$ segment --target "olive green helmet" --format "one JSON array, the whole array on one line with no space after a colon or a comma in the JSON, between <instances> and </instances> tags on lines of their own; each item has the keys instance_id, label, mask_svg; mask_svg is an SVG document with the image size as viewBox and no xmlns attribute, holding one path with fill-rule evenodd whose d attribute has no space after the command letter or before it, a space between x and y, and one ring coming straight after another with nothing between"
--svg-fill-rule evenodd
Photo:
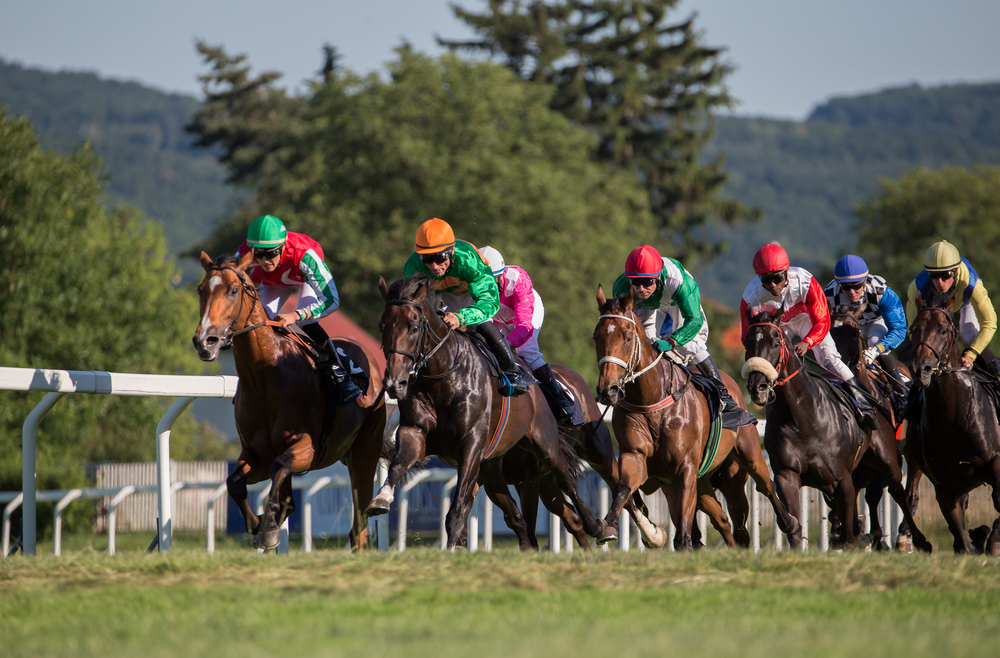
<instances>
[{"instance_id":1,"label":"olive green helmet","mask_svg":"<svg viewBox=\"0 0 1000 658\"><path fill-rule=\"evenodd\" d=\"M956 247L948 242L943 240L935 243L927 250L924 261L924 268L929 272L944 272L952 270L958 267L961 262L960 254Z\"/></svg>"},{"instance_id":2,"label":"olive green helmet","mask_svg":"<svg viewBox=\"0 0 1000 658\"><path fill-rule=\"evenodd\" d=\"M282 221L273 215L264 215L254 220L248 229L247 238L247 243L251 248L262 249L272 249L285 243L287 236L287 230Z\"/></svg>"}]
</instances>

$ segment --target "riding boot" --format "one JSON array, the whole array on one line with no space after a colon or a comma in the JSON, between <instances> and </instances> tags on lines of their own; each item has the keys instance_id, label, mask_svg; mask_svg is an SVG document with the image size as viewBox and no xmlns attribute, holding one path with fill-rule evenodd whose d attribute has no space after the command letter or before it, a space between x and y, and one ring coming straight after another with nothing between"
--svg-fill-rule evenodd
<instances>
[{"instance_id":1,"label":"riding boot","mask_svg":"<svg viewBox=\"0 0 1000 658\"><path fill-rule=\"evenodd\" d=\"M903 383L902 378L895 360L890 354L883 354L878 357L878 362L885 376L890 388L890 396L897 421L902 418L902 415L909 392L909 388Z\"/></svg>"},{"instance_id":2,"label":"riding boot","mask_svg":"<svg viewBox=\"0 0 1000 658\"><path fill-rule=\"evenodd\" d=\"M984 371L991 376L999 380L1000 380L1000 364L992 352L991 348L985 347L977 359Z\"/></svg>"},{"instance_id":3,"label":"riding boot","mask_svg":"<svg viewBox=\"0 0 1000 658\"><path fill-rule=\"evenodd\" d=\"M874 431L879 428L879 422L875 411L867 397L868 393L856 377L852 377L846 382L853 398L860 408L858 419L859 424L868 429Z\"/></svg>"},{"instance_id":4,"label":"riding boot","mask_svg":"<svg viewBox=\"0 0 1000 658\"><path fill-rule=\"evenodd\" d=\"M556 381L549 365L545 364L533 371L533 375L539 382L543 393L558 423L567 424L572 420L574 407L573 403Z\"/></svg>"},{"instance_id":5,"label":"riding boot","mask_svg":"<svg viewBox=\"0 0 1000 658\"><path fill-rule=\"evenodd\" d=\"M486 341L491 350L496 357L499 365L509 383L509 386L501 386L501 394L508 396L517 396L527 392L528 388L517 368L513 352L509 344L492 322L488 321L476 325L476 330Z\"/></svg>"},{"instance_id":6,"label":"riding boot","mask_svg":"<svg viewBox=\"0 0 1000 658\"><path fill-rule=\"evenodd\" d=\"M734 400L722 380L718 369L712 357L710 356L696 365L701 373L713 381L719 389L723 412L735 410L739 407L738 403Z\"/></svg>"},{"instance_id":7,"label":"riding boot","mask_svg":"<svg viewBox=\"0 0 1000 658\"><path fill-rule=\"evenodd\" d=\"M321 356L316 365L319 370L328 374L332 379L337 389L339 403L344 404L354 401L363 393L353 381L343 364L335 345L326 332L317 321L301 327L304 333L309 336L318 347L326 348L327 354L325 360Z\"/></svg>"}]
</instances>

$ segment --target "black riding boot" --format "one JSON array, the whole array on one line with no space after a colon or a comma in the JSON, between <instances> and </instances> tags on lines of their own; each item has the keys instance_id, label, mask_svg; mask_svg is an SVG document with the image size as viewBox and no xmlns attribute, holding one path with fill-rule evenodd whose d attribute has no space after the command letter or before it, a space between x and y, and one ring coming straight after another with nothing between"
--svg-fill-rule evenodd
<instances>
[{"instance_id":1,"label":"black riding boot","mask_svg":"<svg viewBox=\"0 0 1000 658\"><path fill-rule=\"evenodd\" d=\"M739 407L738 403L734 400L722 380L718 369L712 357L710 356L696 365L701 373L712 380L719 389L722 405L722 412L735 410Z\"/></svg>"},{"instance_id":2,"label":"black riding boot","mask_svg":"<svg viewBox=\"0 0 1000 658\"><path fill-rule=\"evenodd\" d=\"M549 405L558 423L565 424L572 420L574 405L556 381L549 365L545 364L534 370L533 374L538 381Z\"/></svg>"},{"instance_id":3,"label":"black riding boot","mask_svg":"<svg viewBox=\"0 0 1000 658\"><path fill-rule=\"evenodd\" d=\"M330 375L338 391L338 403L345 404L352 402L362 395L362 391L353 381L343 364L335 345L319 323L315 322L301 327L304 333L308 335L318 347L325 347L327 354L327 360L317 362L317 368Z\"/></svg>"},{"instance_id":4,"label":"black riding boot","mask_svg":"<svg viewBox=\"0 0 1000 658\"><path fill-rule=\"evenodd\" d=\"M995 378L1000 379L1000 364L988 346L982 352L977 359L977 362L984 371Z\"/></svg>"},{"instance_id":5,"label":"black riding boot","mask_svg":"<svg viewBox=\"0 0 1000 658\"><path fill-rule=\"evenodd\" d=\"M510 395L517 396L525 393L529 390L518 370L513 353L507 341L491 321L487 321L475 326L477 331L485 340L496 357L500 366L510 383Z\"/></svg>"},{"instance_id":6,"label":"black riding boot","mask_svg":"<svg viewBox=\"0 0 1000 658\"><path fill-rule=\"evenodd\" d=\"M859 424L868 429L874 431L879 428L879 422L875 411L867 397L867 392L856 377L852 377L847 383L852 396L857 403L860 409L860 413L858 419Z\"/></svg>"},{"instance_id":7,"label":"black riding boot","mask_svg":"<svg viewBox=\"0 0 1000 658\"><path fill-rule=\"evenodd\" d=\"M898 422L901 417L909 391L908 387L903 383L902 378L895 360L890 354L883 354L878 357L879 364L884 373L892 391L892 399Z\"/></svg>"}]
</instances>

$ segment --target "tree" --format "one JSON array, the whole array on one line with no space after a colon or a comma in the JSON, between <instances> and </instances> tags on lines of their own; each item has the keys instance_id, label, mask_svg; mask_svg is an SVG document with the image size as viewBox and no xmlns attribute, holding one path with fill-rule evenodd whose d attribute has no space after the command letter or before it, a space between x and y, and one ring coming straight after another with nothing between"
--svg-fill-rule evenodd
<instances>
[{"instance_id":1,"label":"tree","mask_svg":"<svg viewBox=\"0 0 1000 658\"><path fill-rule=\"evenodd\" d=\"M732 66L719 60L723 49L702 46L692 18L670 25L665 17L679 0L562 0L489 0L486 13L477 14L453 5L454 14L473 28L482 38L474 41L438 41L451 49L484 52L526 79L554 86L551 107L598 134L601 143L594 157L635 173L647 189L649 208L658 221L661 238L672 242L672 255L690 261L696 258L709 259L723 252L727 245L705 240L704 225L715 220L728 224L747 219L756 221L761 214L739 202L717 196L726 180L722 155L707 163L700 158L714 131L713 111L735 104L722 83Z\"/></svg>"},{"instance_id":2,"label":"tree","mask_svg":"<svg viewBox=\"0 0 1000 658\"><path fill-rule=\"evenodd\" d=\"M204 368L189 343L198 316L195 297L170 285L175 272L158 225L145 221L137 210L121 206L108 214L102 203L105 181L99 174L100 162L86 145L66 158L42 149L29 121L0 113L0 240L5 254L0 263L0 365L18 367L156 373L200 373ZM82 461L151 459L155 454L154 428L167 407L157 398L71 395L55 406L42 423L38 451L39 483L52 482L47 476L55 471L72 479L53 482L63 489L82 476ZM19 489L21 474L21 427L27 415L44 394L0 391L0 489ZM198 428L190 417L183 417L175 428L174 457L219 456L226 451L220 436L206 427Z\"/></svg>"},{"instance_id":3,"label":"tree","mask_svg":"<svg viewBox=\"0 0 1000 658\"><path fill-rule=\"evenodd\" d=\"M871 272L884 276L904 302L909 284L922 269L925 252L934 242L944 239L955 245L962 256L970 261L996 304L1000 290L1000 264L995 255L1000 242L1000 168L978 166L972 169L945 167L938 170L918 169L895 180L883 179L879 180L880 192L857 207L859 235L857 253L865 259ZM1000 343L995 338L991 345L995 352Z\"/></svg>"},{"instance_id":4,"label":"tree","mask_svg":"<svg viewBox=\"0 0 1000 658\"><path fill-rule=\"evenodd\" d=\"M630 249L656 232L641 188L632 175L594 163L591 155L597 144L594 136L548 108L552 88L523 82L502 66L468 62L451 55L436 60L403 47L389 67L389 81L374 75L362 78L341 69L326 75L301 102L303 132L287 159L277 152L264 158L250 179L258 191L251 203L224 224L207 245L213 253L235 251L251 218L266 211L281 217L293 231L306 232L321 243L340 292L342 307L365 328L375 333L383 304L376 285L380 274L390 282L400 276L420 222L437 216L451 223L459 237L480 246L497 247L509 263L525 267L547 305L541 343L549 358L593 376L597 370L590 336L596 316L595 292L599 281L610 287ZM231 130L205 140L206 145L223 146L225 162L241 161L239 133L252 150L266 137L254 134L252 115L244 125L238 107L225 103L239 91L224 87L211 95L195 126L215 124L218 113L230 121ZM221 59L208 59L215 71L226 71ZM270 89L265 87L257 97L270 98ZM244 79L241 88L252 87L256 81ZM281 159L285 168L271 167Z\"/></svg>"}]
</instances>

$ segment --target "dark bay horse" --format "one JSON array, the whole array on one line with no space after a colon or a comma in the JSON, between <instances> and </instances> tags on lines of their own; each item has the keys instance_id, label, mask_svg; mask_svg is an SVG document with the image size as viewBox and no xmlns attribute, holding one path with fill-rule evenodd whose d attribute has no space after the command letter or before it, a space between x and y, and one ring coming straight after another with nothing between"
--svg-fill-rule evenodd
<instances>
[{"instance_id":1,"label":"dark bay horse","mask_svg":"<svg viewBox=\"0 0 1000 658\"><path fill-rule=\"evenodd\" d=\"M599 367L598 397L606 404L614 405L613 425L619 445L620 480L605 522L608 528L601 540L617 538L618 516L624 503L639 489L663 488L676 530L675 549L692 549L691 529L696 506L706 512L729 546L734 544L734 537L710 483L710 476L732 457L754 479L758 490L771 500L779 526L786 532L798 531L798 524L777 496L761 451L758 434L754 426L745 426L736 431L722 429L715 454L708 453L711 421L708 404L704 396L691 386L689 371L659 354L651 345L634 313L631 291L609 301L599 285L597 295L600 316L594 334ZM734 491L724 491L731 508L748 509L744 488L745 476ZM742 397L736 384L728 375L722 374L735 400L742 405Z\"/></svg>"},{"instance_id":2,"label":"dark bay horse","mask_svg":"<svg viewBox=\"0 0 1000 658\"><path fill-rule=\"evenodd\" d=\"M953 536L955 552L977 552L965 531L963 498L973 489L983 484L991 485L994 509L1000 514L1000 428L992 401L972 372L962 364L958 331L951 318L953 300L932 294L926 305L920 307L910 329L913 348L911 370L914 376L914 386L919 386L923 394L923 402L918 422L908 423L905 449L908 460L928 477L934 485L936 498ZM985 546L987 554L1000 557L1000 515L994 522ZM914 477L907 487L916 486Z\"/></svg>"},{"instance_id":3,"label":"dark bay horse","mask_svg":"<svg viewBox=\"0 0 1000 658\"><path fill-rule=\"evenodd\" d=\"M192 342L203 361L214 361L222 348L230 342L240 383L233 404L242 447L234 471L227 480L228 493L243 513L247 529L255 545L268 551L278 545L280 526L293 509L291 474L323 468L341 460L348 466L354 503L354 517L350 538L352 549L361 550L367 546L368 529L358 502L370 499L378 460L382 457L386 414L381 386L374 357L352 339L338 338L335 342L369 377L369 387L362 396L350 404L328 407L329 377L318 372L300 344L269 327L267 314L246 271L253 257L251 252L238 261L223 257L216 264L202 251L201 262L207 274L199 286L201 321ZM251 510L247 497L247 485L269 479L273 482L261 520ZM385 457L391 457L392 446L385 446Z\"/></svg>"},{"instance_id":4,"label":"dark bay horse","mask_svg":"<svg viewBox=\"0 0 1000 658\"><path fill-rule=\"evenodd\" d=\"M745 340L746 360L743 372L752 401L766 408L767 421L764 438L779 494L793 516L798 518L800 513L799 489L804 485L819 490L839 519L845 520L842 533L835 538L838 545L850 547L858 543L854 526L856 493L852 474L859 464L865 463L884 477L891 495L902 506L906 505L905 492L901 483L901 467L891 420L883 415L878 431L862 429L855 420L853 409L848 408L826 379L805 370L803 361L790 346L792 340L778 324L783 310L773 313L748 311L749 330ZM914 544L923 551L933 551L933 547L916 527L909 512L904 507L904 514L914 533ZM796 549L802 540L800 528L788 535L790 545ZM861 368L856 374L862 384L868 386L867 369Z\"/></svg>"},{"instance_id":5,"label":"dark bay horse","mask_svg":"<svg viewBox=\"0 0 1000 658\"><path fill-rule=\"evenodd\" d=\"M539 387L530 385L528 393L513 398L499 395L497 381L469 333L450 330L436 312L429 276L413 275L394 282L390 288L380 277L379 287L386 304L381 320L382 345L387 361L385 384L387 393L398 401L400 416L396 455L389 469L388 479L366 509L368 515L387 514L395 486L401 482L408 469L426 456L435 455L459 469L453 504L445 518L449 549L462 544L477 482L481 479L488 495L501 509L524 549L531 546L523 518L506 484L518 484L530 474L523 459L505 469L501 458L511 450L527 450L542 468L539 477L550 471L572 504L562 508L568 528L581 523L587 535L598 536L604 527L578 496L574 468L579 464L570 446L560 439L558 426Z\"/></svg>"}]
</instances>

